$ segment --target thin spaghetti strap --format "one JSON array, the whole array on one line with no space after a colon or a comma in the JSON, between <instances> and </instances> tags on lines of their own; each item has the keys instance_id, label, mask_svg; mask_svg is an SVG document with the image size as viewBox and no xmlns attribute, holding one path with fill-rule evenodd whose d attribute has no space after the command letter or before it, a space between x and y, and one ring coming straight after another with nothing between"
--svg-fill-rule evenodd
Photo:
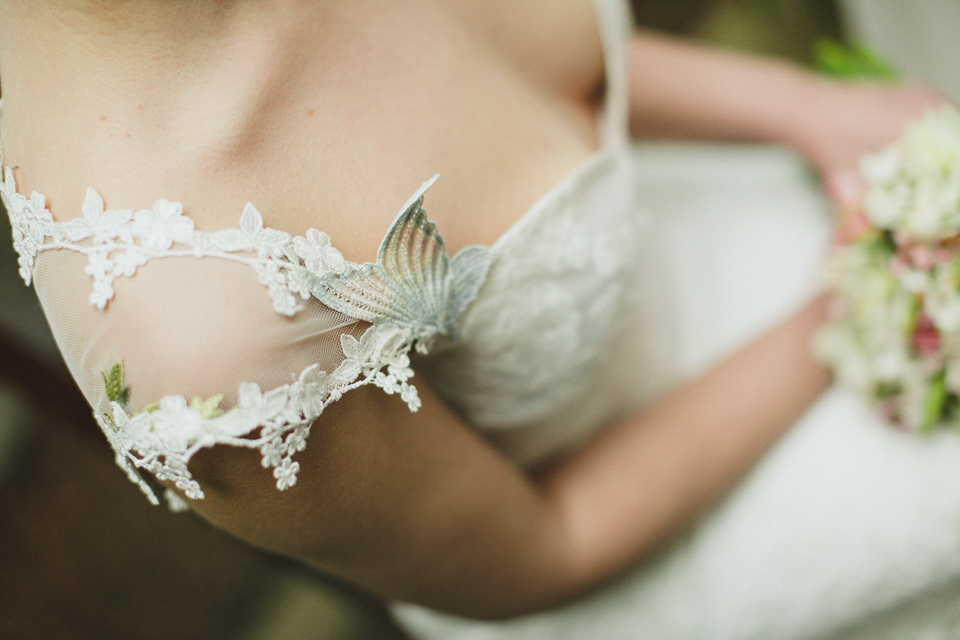
<instances>
[{"instance_id":1,"label":"thin spaghetti strap","mask_svg":"<svg viewBox=\"0 0 960 640\"><path fill-rule=\"evenodd\" d=\"M606 93L601 130L604 145L628 142L627 129L628 110L627 89L627 49L632 31L633 20L629 5L622 0L593 0L603 47L606 85Z\"/></svg>"}]
</instances>

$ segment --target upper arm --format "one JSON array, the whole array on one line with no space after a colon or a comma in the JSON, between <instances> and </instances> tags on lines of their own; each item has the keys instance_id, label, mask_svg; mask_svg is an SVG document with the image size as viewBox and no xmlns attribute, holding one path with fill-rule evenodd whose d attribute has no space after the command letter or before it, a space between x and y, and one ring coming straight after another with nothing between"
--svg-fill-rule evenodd
<instances>
[{"instance_id":1,"label":"upper arm","mask_svg":"<svg viewBox=\"0 0 960 640\"><path fill-rule=\"evenodd\" d=\"M371 387L356 389L328 407L314 424L308 447L297 456L301 468L297 485L279 493L259 467L258 457L242 450L219 447L196 456L193 471L207 489L207 497L192 506L207 518L254 543L297 557L387 597L416 601L445 610L475 615L488 615L528 608L556 589L562 569L558 529L550 526L551 514L546 502L529 479L461 423L424 384L417 384L424 405L414 414L399 400Z\"/></svg>"},{"instance_id":2,"label":"upper arm","mask_svg":"<svg viewBox=\"0 0 960 640\"><path fill-rule=\"evenodd\" d=\"M131 419L152 418L151 432L138 435L114 418L121 443L150 472L153 460L168 463L191 443L205 443L188 456L187 475L160 477L171 488L188 478L205 496L190 502L193 509L213 523L250 542L303 560L386 597L412 600L446 610L475 615L494 615L526 609L566 594L559 586L563 572L562 541L554 511L533 482L453 414L418 375L412 378L422 405L413 413L399 394L390 395L370 383L334 395L320 383L307 398L290 391L286 407L277 407L269 423L251 423L249 432L215 432L216 422L244 410L241 385L257 385L263 397L296 384L304 369L316 365L331 375L346 361L342 338L362 341L370 325L347 319L315 302L291 318L275 313L265 287L247 265L191 257L156 260L140 268L135 279L116 282L117 295L104 310L89 309L86 299L89 284L72 292L72 301L52 299L53 271L43 274L41 292L54 313L73 316L76 347L64 350L75 369L89 372L85 391L101 415L118 411L106 397L101 373L120 360L129 394L122 410ZM310 411L319 412L300 451L292 450L291 463L299 468L294 485L278 491L276 475L262 463L272 442L248 448L274 431L283 447L304 432L289 426ZM220 396L221 415L191 428L188 423L198 417L188 403ZM69 272L77 265L56 265L54 260L42 267ZM169 398L181 398L177 415L165 403ZM77 317L89 317L90 325L76 323ZM285 408L299 414L284 417Z\"/></svg>"}]
</instances>

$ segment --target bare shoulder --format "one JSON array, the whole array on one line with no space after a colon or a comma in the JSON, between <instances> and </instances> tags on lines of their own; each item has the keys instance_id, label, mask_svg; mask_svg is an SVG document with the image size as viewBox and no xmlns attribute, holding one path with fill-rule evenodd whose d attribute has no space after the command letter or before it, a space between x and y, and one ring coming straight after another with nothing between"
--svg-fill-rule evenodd
<instances>
[{"instance_id":1,"label":"bare shoulder","mask_svg":"<svg viewBox=\"0 0 960 640\"><path fill-rule=\"evenodd\" d=\"M289 11L258 11L259 3L236 3L245 9L216 15L198 12L196 21L222 19L223 23L177 35L182 40L210 38L206 46L180 42L177 59L156 56L169 32L159 28L117 51L108 51L109 40L53 66L36 56L16 56L17 47L28 48L32 27L55 49L50 25L4 25L11 37L2 52L7 164L19 164L22 186L45 193L56 217L78 216L86 187L97 187L110 207L149 208L158 198L179 201L202 229L235 227L247 201L256 205L268 225L300 235L312 227L327 232L347 258L359 262L372 259L390 222L413 191L434 173L442 176L427 200L428 213L440 226L451 251L472 243L490 244L534 202L596 148L596 90L602 83L604 64L591 0L464 2L421 0L405 3L292 3Z\"/></svg>"}]
</instances>

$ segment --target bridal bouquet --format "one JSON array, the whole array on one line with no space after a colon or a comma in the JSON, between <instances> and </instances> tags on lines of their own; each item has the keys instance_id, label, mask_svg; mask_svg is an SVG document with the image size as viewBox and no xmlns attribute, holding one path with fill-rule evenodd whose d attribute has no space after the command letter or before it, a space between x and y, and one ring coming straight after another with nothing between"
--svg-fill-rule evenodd
<instances>
[{"instance_id":1,"label":"bridal bouquet","mask_svg":"<svg viewBox=\"0 0 960 640\"><path fill-rule=\"evenodd\" d=\"M908 126L902 138L878 153L863 158L859 169L868 189L859 206L842 214L836 244L826 263L827 280L838 292L834 315L817 337L817 352L834 367L838 380L863 392L889 420L908 429L927 432L939 427L960 427L960 112L949 105L930 111Z\"/></svg>"}]
</instances>

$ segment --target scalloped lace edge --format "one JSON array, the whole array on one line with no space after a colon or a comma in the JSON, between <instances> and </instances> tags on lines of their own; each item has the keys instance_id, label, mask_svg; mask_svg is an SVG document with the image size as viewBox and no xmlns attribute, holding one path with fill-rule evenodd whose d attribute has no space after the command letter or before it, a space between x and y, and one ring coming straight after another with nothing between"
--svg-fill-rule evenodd
<instances>
[{"instance_id":1,"label":"scalloped lace edge","mask_svg":"<svg viewBox=\"0 0 960 640\"><path fill-rule=\"evenodd\" d=\"M236 407L211 417L179 395L164 396L151 410L129 414L125 406L113 401L109 411L94 416L114 450L116 462L154 505L160 501L139 471L146 470L162 482L170 482L190 500L202 499L206 495L186 467L198 450L224 444L260 450L263 468L271 468L279 490L294 486L300 466L292 456L305 448L311 425L327 406L351 389L374 384L389 394L399 394L412 412L421 406L416 388L407 381L414 375L407 353L413 348L425 353L427 345L409 328L374 323L358 338L348 334L340 335L345 360L330 374L313 365L303 370L296 381L264 393L256 383L240 383ZM252 266L272 296L274 311L292 317L312 297L302 279L359 266L344 259L325 233L311 228L304 238L264 226L262 216L250 202L246 205L237 228L211 232L195 231L193 220L183 214L182 203L159 199L150 210L106 209L101 195L89 187L83 205L83 217L63 222L54 221L43 195L35 191L27 198L19 193L12 168L5 168L0 195L9 215L21 278L30 286L38 252L65 248L88 256L86 271L95 281L88 302L103 310L114 296L113 280L135 275L137 268L152 259L183 256L224 258ZM165 494L168 505L174 512L187 508L184 500L168 489ZM432 184L432 180L424 184L411 201Z\"/></svg>"},{"instance_id":2,"label":"scalloped lace edge","mask_svg":"<svg viewBox=\"0 0 960 640\"><path fill-rule=\"evenodd\" d=\"M385 325L372 325L358 339L348 333L340 336L345 359L332 373L323 372L316 363L305 369L296 381L264 393L256 383L239 384L237 406L215 417L207 417L196 402L189 404L183 396L165 396L152 408L131 415L118 401L111 402L109 411L95 417L114 450L116 462L140 488L152 503L159 504L158 499L138 470L148 471L162 482L170 482L190 500L204 499L204 492L188 470L188 462L201 449L223 444L260 450L262 467L272 469L277 488L282 491L295 485L300 465L291 458L305 448L311 425L327 406L348 391L361 386L373 385L392 395L397 393L413 412L420 408L420 400L415 387L407 381L414 375L408 354L415 340L407 330ZM167 492L167 500L172 509L181 510L184 506L177 495Z\"/></svg>"},{"instance_id":3,"label":"scalloped lace edge","mask_svg":"<svg viewBox=\"0 0 960 640\"><path fill-rule=\"evenodd\" d=\"M6 167L0 193L11 221L14 247L18 255L19 273L27 285L31 284L37 254L46 250L65 249L85 254L89 260L85 270L93 279L93 289L89 297L89 303L103 310L114 296L113 282L119 277L130 277L149 260L170 257L217 257L247 264L256 270L260 282L268 287L275 311L290 317L303 308L310 295L302 282L303 274L319 276L329 272L340 273L354 264L344 259L325 232L310 229L305 236L297 236L264 226L263 217L251 203L247 203L241 216L240 227L211 232L196 231L192 218L183 214L183 204L162 199L156 201L151 210L105 209L103 198L92 188L88 188L82 208L83 216L64 222L55 221L46 204L45 196L34 191L28 199L19 193L12 169Z\"/></svg>"}]
</instances>

